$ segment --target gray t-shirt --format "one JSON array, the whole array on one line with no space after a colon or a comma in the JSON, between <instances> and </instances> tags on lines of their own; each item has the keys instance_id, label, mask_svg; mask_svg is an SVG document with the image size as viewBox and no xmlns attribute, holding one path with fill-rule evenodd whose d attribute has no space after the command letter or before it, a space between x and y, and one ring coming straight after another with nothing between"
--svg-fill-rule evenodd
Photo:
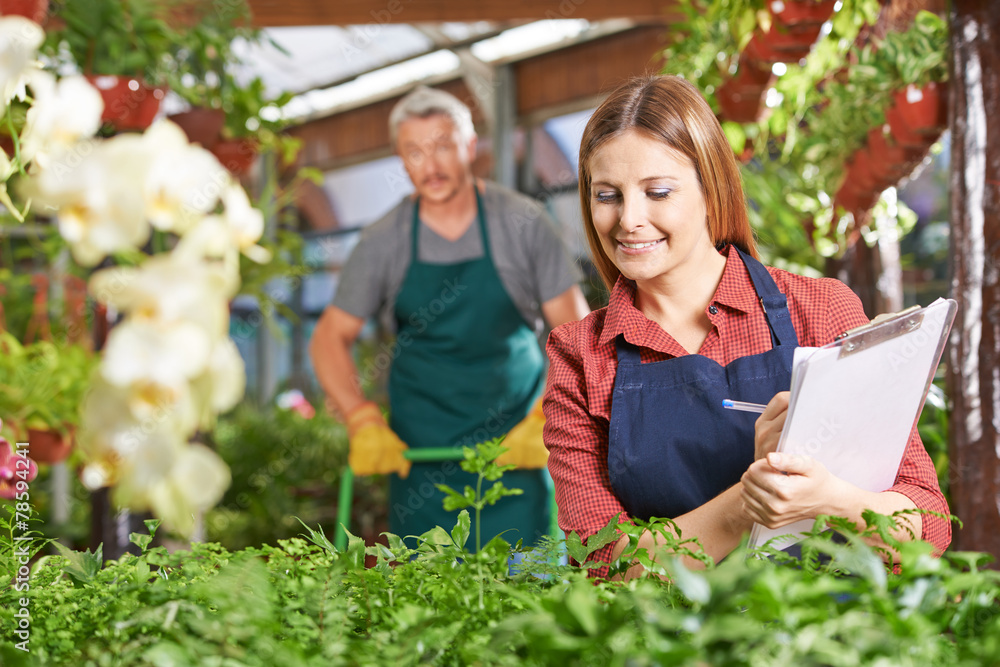
<instances>
[{"instance_id":1,"label":"gray t-shirt","mask_svg":"<svg viewBox=\"0 0 1000 667\"><path fill-rule=\"evenodd\" d=\"M569 256L553 222L540 203L534 199L487 181L483 199L493 262L502 283L511 299L528 324L539 334L544 330L541 304L563 293L581 280L581 274ZM377 315L381 323L391 331L395 329L393 313L396 296L401 288L410 264L412 220L414 201L408 197L385 216L362 231L360 239L342 270L333 305L363 320ZM478 223L473 222L463 236L453 242L443 238L425 225L418 230L419 259L424 262L446 264L474 259L483 256L483 245Z\"/></svg>"}]
</instances>

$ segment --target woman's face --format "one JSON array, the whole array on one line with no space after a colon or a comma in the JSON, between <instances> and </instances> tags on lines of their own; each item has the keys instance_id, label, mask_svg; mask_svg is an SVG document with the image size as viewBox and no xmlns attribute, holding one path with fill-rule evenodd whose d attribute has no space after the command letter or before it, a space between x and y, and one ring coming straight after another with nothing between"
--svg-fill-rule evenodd
<instances>
[{"instance_id":1,"label":"woman's face","mask_svg":"<svg viewBox=\"0 0 1000 667\"><path fill-rule=\"evenodd\" d=\"M669 276L685 269L697 268L707 252L716 252L708 231L705 202L693 164L684 156L659 141L637 131L631 130L608 141L595 151L590 159L591 181L590 204L594 226L606 253L624 276L639 283Z\"/></svg>"}]
</instances>

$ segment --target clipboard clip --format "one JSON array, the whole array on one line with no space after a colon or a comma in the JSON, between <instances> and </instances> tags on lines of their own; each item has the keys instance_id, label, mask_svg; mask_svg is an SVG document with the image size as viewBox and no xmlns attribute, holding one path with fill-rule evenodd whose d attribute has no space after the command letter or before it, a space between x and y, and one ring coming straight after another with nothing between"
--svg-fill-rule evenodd
<instances>
[{"instance_id":1,"label":"clipboard clip","mask_svg":"<svg viewBox=\"0 0 1000 667\"><path fill-rule=\"evenodd\" d=\"M854 328L836 337L835 341L842 341L841 350L838 358L843 358L874 346L882 342L919 329L923 323L924 315L919 306L913 306L897 313L878 316L870 323Z\"/></svg>"}]
</instances>

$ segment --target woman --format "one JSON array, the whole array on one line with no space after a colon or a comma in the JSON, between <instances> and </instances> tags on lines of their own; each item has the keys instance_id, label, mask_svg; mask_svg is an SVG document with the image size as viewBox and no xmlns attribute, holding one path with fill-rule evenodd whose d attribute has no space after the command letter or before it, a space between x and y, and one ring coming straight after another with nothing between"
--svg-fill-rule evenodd
<instances>
[{"instance_id":1,"label":"woman","mask_svg":"<svg viewBox=\"0 0 1000 667\"><path fill-rule=\"evenodd\" d=\"M835 477L813 459L775 453L786 412L793 349L797 346L818 346L867 321L857 296L837 280L806 278L759 264L736 161L716 117L696 89L679 77L651 77L631 81L613 92L588 121L581 144L579 181L584 224L595 263L611 293L608 307L553 330L548 343L550 367L544 410L547 420L544 433L562 528L588 538L620 513L620 521L653 516L673 518L684 536L696 536L708 555L717 561L734 549L755 521L772 528L821 514L844 516L861 524L864 508L885 514L917 507L948 514L931 461L914 430L894 486L883 493L869 493ZM908 514L914 532L943 551L951 541L947 520ZM768 404L755 425L745 414L721 409L722 397ZM592 554L594 561L610 561L625 549L627 537ZM897 537L909 540L908 530L899 529ZM648 531L640 544L653 545Z\"/></svg>"}]
</instances>

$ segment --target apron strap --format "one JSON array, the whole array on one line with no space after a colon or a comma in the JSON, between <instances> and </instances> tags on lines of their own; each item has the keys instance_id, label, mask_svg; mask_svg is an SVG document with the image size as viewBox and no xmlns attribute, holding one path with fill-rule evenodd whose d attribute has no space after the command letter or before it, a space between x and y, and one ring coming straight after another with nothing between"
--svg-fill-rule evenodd
<instances>
[{"instance_id":1,"label":"apron strap","mask_svg":"<svg viewBox=\"0 0 1000 667\"><path fill-rule=\"evenodd\" d=\"M420 222L419 217L420 198L418 197L414 200L414 205L411 224L411 256L410 260L411 266L417 263L419 255L418 249L419 227Z\"/></svg>"},{"instance_id":2,"label":"apron strap","mask_svg":"<svg viewBox=\"0 0 1000 667\"><path fill-rule=\"evenodd\" d=\"M476 199L477 209L477 218L480 230L481 241L485 258L492 264L491 250L489 238L486 226L486 216L484 207L479 189L474 182L473 187Z\"/></svg>"},{"instance_id":3,"label":"apron strap","mask_svg":"<svg viewBox=\"0 0 1000 667\"><path fill-rule=\"evenodd\" d=\"M798 346L798 338L790 317L786 296L780 291L766 268L758 261L745 253L734 244L732 246L738 253L748 271L771 331L772 341L772 346L785 345Z\"/></svg>"},{"instance_id":4,"label":"apron strap","mask_svg":"<svg viewBox=\"0 0 1000 667\"><path fill-rule=\"evenodd\" d=\"M641 361L640 352L638 347L628 342L625 338L624 334L619 334L615 339L617 358L618 365L640 365Z\"/></svg>"}]
</instances>

